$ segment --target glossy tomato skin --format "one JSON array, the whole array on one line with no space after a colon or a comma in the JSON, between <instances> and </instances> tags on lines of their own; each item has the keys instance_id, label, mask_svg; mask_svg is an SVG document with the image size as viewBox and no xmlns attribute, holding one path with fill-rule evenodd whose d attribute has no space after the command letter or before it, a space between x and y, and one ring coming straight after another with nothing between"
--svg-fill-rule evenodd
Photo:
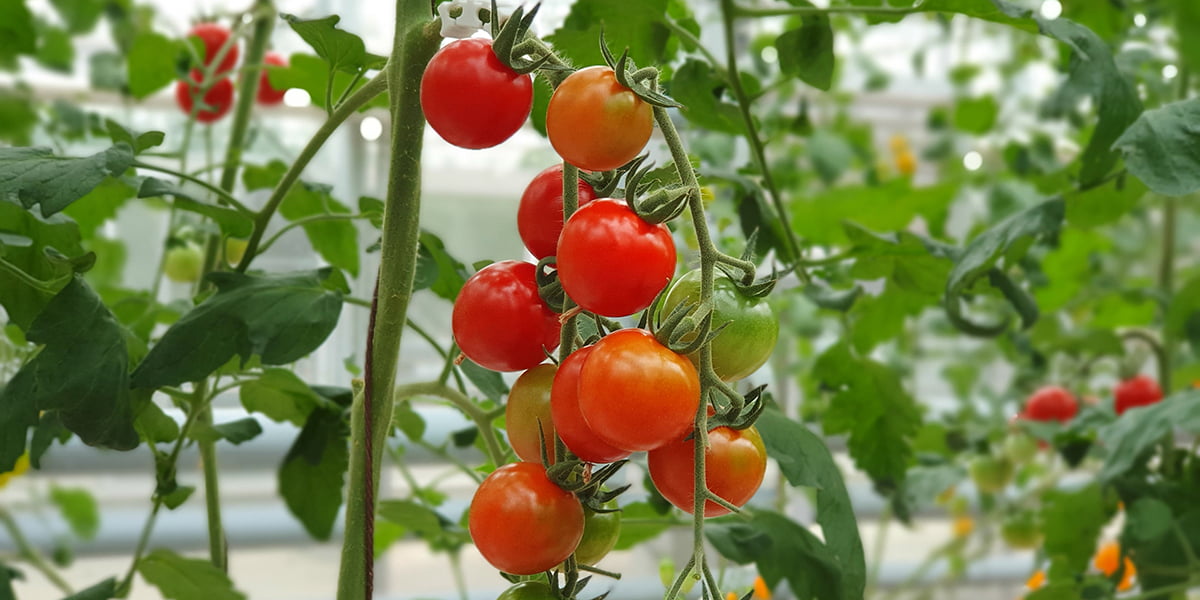
<instances>
[{"instance_id":1,"label":"glossy tomato skin","mask_svg":"<svg viewBox=\"0 0 1200 600\"><path fill-rule=\"evenodd\" d=\"M767 455L761 436L753 426L742 431L720 426L708 433L709 445L705 452L705 477L708 490L736 506L742 506L753 496L760 486L765 473ZM694 484L693 479L695 438L686 440L682 439L648 452L649 473L656 488L672 504L688 513L692 513L694 505ZM727 514L729 510L709 500L705 502L704 515L710 517Z\"/></svg>"},{"instance_id":2,"label":"glossy tomato skin","mask_svg":"<svg viewBox=\"0 0 1200 600\"><path fill-rule=\"evenodd\" d=\"M188 35L197 37L203 42L204 50L204 65L210 65L230 37L231 33L229 29L222 25L215 23L199 23L192 28ZM238 60L240 51L236 41L228 49L215 73L223 74L233 70Z\"/></svg>"},{"instance_id":3,"label":"glossy tomato skin","mask_svg":"<svg viewBox=\"0 0 1200 600\"><path fill-rule=\"evenodd\" d=\"M1131 408L1154 404L1162 400L1163 392L1155 380L1145 375L1139 375L1122 381L1114 388L1114 407L1116 412L1119 416Z\"/></svg>"},{"instance_id":4,"label":"glossy tomato skin","mask_svg":"<svg viewBox=\"0 0 1200 600\"><path fill-rule=\"evenodd\" d=\"M649 140L653 127L653 115L651 106L640 99L630 90L619 83L612 68L603 66L592 66L580 70L567 77L556 89L548 104L546 122L547 134L555 150L564 160L582 169L594 171L609 171L621 166L637 156Z\"/></svg>"},{"instance_id":5,"label":"glossy tomato skin","mask_svg":"<svg viewBox=\"0 0 1200 600\"><path fill-rule=\"evenodd\" d=\"M1030 420L1042 422L1056 420L1063 424L1069 421L1078 413L1078 402L1070 392L1060 386L1046 386L1035 391L1028 399L1023 413L1024 417Z\"/></svg>"},{"instance_id":6,"label":"glossy tomato skin","mask_svg":"<svg viewBox=\"0 0 1200 600\"><path fill-rule=\"evenodd\" d=\"M287 89L277 89L271 86L266 66L273 66L286 67L288 64L285 58L280 54L273 52L268 52L263 59L264 66L260 75L260 81L257 93L256 100L260 105L275 105L282 102Z\"/></svg>"},{"instance_id":7,"label":"glossy tomato skin","mask_svg":"<svg viewBox=\"0 0 1200 600\"><path fill-rule=\"evenodd\" d=\"M574 213L564 226L558 243L557 266L559 278L565 293L584 309L608 317L626 316L648 307L669 282L675 269L676 251L670 232L665 225L649 223L637 216L623 200L598 199L590 202Z\"/></svg>"},{"instance_id":8,"label":"glossy tomato skin","mask_svg":"<svg viewBox=\"0 0 1200 600\"><path fill-rule=\"evenodd\" d=\"M218 120L228 113L233 104L234 88L232 81L227 78L222 78L214 83L203 96L203 104L207 106L200 108L196 113L195 120L202 123L211 123ZM176 83L175 96L180 109L186 114L190 115L194 106L193 96L199 92L199 86L195 84L202 80L202 73L198 70L192 70L190 76L192 83L181 80Z\"/></svg>"},{"instance_id":9,"label":"glossy tomato skin","mask_svg":"<svg viewBox=\"0 0 1200 600\"><path fill-rule=\"evenodd\" d=\"M432 128L449 143L463 148L480 149L494 146L506 140L522 126L531 111L533 94L531 75L521 75L504 65L494 53L490 40L472 38L454 41L437 52L428 64L421 81L420 102L426 119Z\"/></svg>"},{"instance_id":10,"label":"glossy tomato skin","mask_svg":"<svg viewBox=\"0 0 1200 600\"><path fill-rule=\"evenodd\" d=\"M563 203L563 168L561 164L555 164L545 169L533 178L522 195L519 206L517 218L519 234L526 248L539 260L555 254L560 234L564 224ZM595 198L595 193L591 185L581 179L578 182L578 198L580 207Z\"/></svg>"},{"instance_id":11,"label":"glossy tomato skin","mask_svg":"<svg viewBox=\"0 0 1200 600\"><path fill-rule=\"evenodd\" d=\"M511 446L521 460L529 462L542 463L541 450L542 440L546 441L546 454L552 464L555 457L554 445L555 433L550 409L551 387L555 378L556 366L548 364L542 364L527 370L513 383L505 409L506 419L506 428Z\"/></svg>"},{"instance_id":12,"label":"glossy tomato skin","mask_svg":"<svg viewBox=\"0 0 1200 600\"><path fill-rule=\"evenodd\" d=\"M497 597L497 600L561 600L553 592L549 585L542 581L525 581L516 584L508 588Z\"/></svg>"},{"instance_id":13,"label":"glossy tomato skin","mask_svg":"<svg viewBox=\"0 0 1200 600\"><path fill-rule=\"evenodd\" d=\"M640 329L623 329L607 335L594 345L581 370L579 385L579 408L590 429L611 446L630 451L648 451L682 439L692 427L700 399L700 383L696 370L689 360L663 346L647 331Z\"/></svg>"},{"instance_id":14,"label":"glossy tomato skin","mask_svg":"<svg viewBox=\"0 0 1200 600\"><path fill-rule=\"evenodd\" d=\"M617 448L603 441L589 426L581 413L579 405L579 381L582 368L593 347L589 346L577 350L563 360L556 372L551 390L550 407L554 428L566 447L580 459L591 463L610 463L628 457L632 452Z\"/></svg>"},{"instance_id":15,"label":"glossy tomato skin","mask_svg":"<svg viewBox=\"0 0 1200 600\"><path fill-rule=\"evenodd\" d=\"M547 353L558 347L560 327L558 316L538 296L534 264L517 261L502 261L483 268L468 279L455 301L452 314L452 328L455 339L462 353L479 365L495 371L516 371L528 369L544 361Z\"/></svg>"},{"instance_id":16,"label":"glossy tomato skin","mask_svg":"<svg viewBox=\"0 0 1200 600\"><path fill-rule=\"evenodd\" d=\"M723 381L735 381L744 378L759 369L770 357L776 343L779 327L778 319L765 299L750 298L738 291L733 281L719 272L714 279L712 328L724 327L713 341L711 348L713 369ZM674 282L663 303L661 314L665 317L678 305L686 301L699 302L701 293L701 272L697 269L685 274ZM695 361L699 355L694 354L690 356Z\"/></svg>"},{"instance_id":17,"label":"glossy tomato skin","mask_svg":"<svg viewBox=\"0 0 1200 600\"><path fill-rule=\"evenodd\" d=\"M531 575L550 569L564 560L574 551L582 537L584 526L583 506L574 495L560 488L548 479L544 469L539 463L519 462L502 466L486 478L477 490L469 508L468 526L472 538L482 556L494 567L504 572L519 575Z\"/></svg>"}]
</instances>

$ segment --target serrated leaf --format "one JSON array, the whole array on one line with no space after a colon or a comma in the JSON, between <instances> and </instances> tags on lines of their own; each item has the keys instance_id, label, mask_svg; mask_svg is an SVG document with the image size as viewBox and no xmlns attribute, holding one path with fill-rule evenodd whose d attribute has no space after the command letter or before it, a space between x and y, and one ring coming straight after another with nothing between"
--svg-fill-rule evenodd
<instances>
[{"instance_id":1,"label":"serrated leaf","mask_svg":"<svg viewBox=\"0 0 1200 600\"><path fill-rule=\"evenodd\" d=\"M84 256L79 228L70 218L60 213L44 219L38 210L26 210L14 199L0 198L0 231L8 241L2 244L3 254L0 258L33 278L53 285L53 292L57 292L69 283L72 270L69 265L49 259L49 251L70 257ZM54 294L27 285L22 279L4 269L0 269L0 303L8 314L9 321L26 331ZM16 245L12 243L15 235L31 243Z\"/></svg>"},{"instance_id":2,"label":"serrated leaf","mask_svg":"<svg viewBox=\"0 0 1200 600\"><path fill-rule=\"evenodd\" d=\"M957 183L948 183L922 188L914 188L905 180L894 180L879 186L839 186L828 191L805 199L792 201L789 205L792 226L799 235L808 242L816 244L845 244L847 240L842 225L843 221L850 220L872 231L895 231L904 229L919 215L934 223L944 221L950 204L960 190Z\"/></svg>"},{"instance_id":3,"label":"serrated leaf","mask_svg":"<svg viewBox=\"0 0 1200 600\"><path fill-rule=\"evenodd\" d=\"M133 163L133 154L131 148L124 144L118 144L88 157L76 158L55 156L50 148L0 148L0 196L15 199L28 209L39 204L43 215L51 216L87 194L109 177L123 174Z\"/></svg>"},{"instance_id":4,"label":"serrated leaf","mask_svg":"<svg viewBox=\"0 0 1200 600\"><path fill-rule=\"evenodd\" d=\"M614 56L618 56L628 47L630 58L639 66L665 64L670 57L668 42L672 36L669 30L661 21L668 8L668 0L645 0L634 2L613 2L609 0L577 0L572 6L560 28L545 38L557 51L575 65L593 65L605 63L598 42L602 30Z\"/></svg>"},{"instance_id":5,"label":"serrated leaf","mask_svg":"<svg viewBox=\"0 0 1200 600\"><path fill-rule=\"evenodd\" d=\"M690 58L673 75L670 82L670 95L683 106L681 112L688 121L703 128L735 135L743 135L744 125L738 106L724 99L727 83L719 77L708 63Z\"/></svg>"},{"instance_id":6,"label":"serrated leaf","mask_svg":"<svg viewBox=\"0 0 1200 600\"><path fill-rule=\"evenodd\" d=\"M245 596L236 590L226 574L206 559L193 559L185 558L169 550L157 549L144 556L138 563L137 570L146 581L157 588L164 598L172 600L245 600Z\"/></svg>"},{"instance_id":7,"label":"serrated leaf","mask_svg":"<svg viewBox=\"0 0 1200 600\"><path fill-rule=\"evenodd\" d=\"M1056 234L1061 226L1064 218L1065 206L1062 199L1051 199L1015 214L985 231L970 242L958 256L946 284L946 297L955 299L982 277L1004 257L1007 261L1014 261L1020 258L1034 238Z\"/></svg>"},{"instance_id":8,"label":"serrated leaf","mask_svg":"<svg viewBox=\"0 0 1200 600\"><path fill-rule=\"evenodd\" d=\"M303 426L312 411L325 404L322 398L290 370L275 368L265 370L258 379L244 383L239 390L240 401L246 410L260 413L277 422L290 422L298 426Z\"/></svg>"},{"instance_id":9,"label":"serrated leaf","mask_svg":"<svg viewBox=\"0 0 1200 600\"><path fill-rule=\"evenodd\" d=\"M367 53L362 39L356 35L336 27L341 18L336 15L315 19L302 19L290 14L280 15L289 25L332 69L352 74L358 73L361 69L381 69L386 62L386 57Z\"/></svg>"},{"instance_id":10,"label":"serrated leaf","mask_svg":"<svg viewBox=\"0 0 1200 600\"><path fill-rule=\"evenodd\" d=\"M783 32L775 41L781 71L784 75L797 77L815 88L825 91L830 90L835 63L834 46L834 33L827 15L817 14L802 17L800 26ZM791 2L799 6L813 6L808 2Z\"/></svg>"},{"instance_id":11,"label":"serrated leaf","mask_svg":"<svg viewBox=\"0 0 1200 600\"><path fill-rule=\"evenodd\" d=\"M95 498L86 489L78 488L67 488L52 486L50 492L50 499L55 504L75 535L82 540L92 540L99 529L100 515Z\"/></svg>"},{"instance_id":12,"label":"serrated leaf","mask_svg":"<svg viewBox=\"0 0 1200 600\"><path fill-rule=\"evenodd\" d=\"M1200 189L1200 97L1190 100L1178 102L1142 113L1132 125L1122 133L1112 146L1124 156L1126 168L1155 192L1168 196L1182 196Z\"/></svg>"},{"instance_id":13,"label":"serrated leaf","mask_svg":"<svg viewBox=\"0 0 1200 600\"><path fill-rule=\"evenodd\" d=\"M349 431L340 411L317 410L311 413L281 465L278 477L280 493L292 514L300 521L311 536L320 540L329 539L342 502L343 478L349 463L348 444Z\"/></svg>"},{"instance_id":14,"label":"serrated leaf","mask_svg":"<svg viewBox=\"0 0 1200 600\"><path fill-rule=\"evenodd\" d=\"M1177 428L1189 433L1200 434L1200 390L1193 389L1174 394L1153 405L1133 408L1125 412L1119 419L1099 429L1097 438L1106 448L1107 454L1103 467L1096 477L1102 481L1111 481L1120 476L1148 457L1146 455L1170 432Z\"/></svg>"},{"instance_id":15,"label":"serrated leaf","mask_svg":"<svg viewBox=\"0 0 1200 600\"><path fill-rule=\"evenodd\" d=\"M861 597L861 590L856 593L846 589L843 584L843 576L834 556L816 536L784 515L764 510L752 510L750 522L728 520L711 524L706 530L709 540L724 556L736 561L754 561L768 588L773 588L785 579L797 600L836 600Z\"/></svg>"},{"instance_id":16,"label":"serrated leaf","mask_svg":"<svg viewBox=\"0 0 1200 600\"><path fill-rule=\"evenodd\" d=\"M352 221L339 219L306 223L302 226L311 245L326 261L357 276L359 268L358 232ZM279 208L280 214L290 221L321 215L352 214L349 208L332 197L331 186L301 181L290 189ZM287 165L280 161L273 161L263 166L247 166L243 173L243 180L248 189L255 190L275 187L287 170Z\"/></svg>"},{"instance_id":17,"label":"serrated leaf","mask_svg":"<svg viewBox=\"0 0 1200 600\"><path fill-rule=\"evenodd\" d=\"M209 441L214 442L221 439L226 440L235 445L251 440L262 433L262 427L254 417L245 418L225 423L212 425L199 423L195 425L190 433L191 438L198 441Z\"/></svg>"},{"instance_id":18,"label":"serrated leaf","mask_svg":"<svg viewBox=\"0 0 1200 600\"><path fill-rule=\"evenodd\" d=\"M184 43L152 31L142 31L136 35L127 54L126 70L129 93L139 100L144 99L172 83L178 77L177 68L180 57L187 53Z\"/></svg>"},{"instance_id":19,"label":"serrated leaf","mask_svg":"<svg viewBox=\"0 0 1200 600\"><path fill-rule=\"evenodd\" d=\"M462 371L473 384L489 399L497 402L509 392L509 388L499 373L480 366L467 358L459 366Z\"/></svg>"}]
</instances>

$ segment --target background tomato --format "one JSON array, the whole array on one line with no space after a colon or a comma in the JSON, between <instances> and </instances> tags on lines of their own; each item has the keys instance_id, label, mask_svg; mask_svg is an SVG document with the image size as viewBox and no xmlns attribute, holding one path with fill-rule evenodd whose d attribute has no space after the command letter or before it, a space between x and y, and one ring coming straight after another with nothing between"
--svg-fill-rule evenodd
<instances>
[{"instance_id":1,"label":"background tomato","mask_svg":"<svg viewBox=\"0 0 1200 600\"><path fill-rule=\"evenodd\" d=\"M542 581L525 581L516 584L508 588L497 597L497 600L559 600L559 596L555 595L549 585Z\"/></svg>"},{"instance_id":2,"label":"background tomato","mask_svg":"<svg viewBox=\"0 0 1200 600\"><path fill-rule=\"evenodd\" d=\"M432 128L449 143L463 148L476 149L492 147L506 140L522 126L531 111L533 94L532 79L529 75L520 75L502 63L493 51L491 40L473 38L454 41L437 52L428 65L421 80L420 102L426 119Z\"/></svg>"},{"instance_id":3,"label":"background tomato","mask_svg":"<svg viewBox=\"0 0 1200 600\"><path fill-rule=\"evenodd\" d=\"M226 237L224 244L224 254L226 262L231 266L237 265L242 259L248 246L248 239L242 238Z\"/></svg>"},{"instance_id":4,"label":"background tomato","mask_svg":"<svg viewBox=\"0 0 1200 600\"><path fill-rule=\"evenodd\" d=\"M617 543L620 532L621 512L615 510L611 512L597 512L585 507L585 523L583 535L575 551L576 560L581 564L590 565L595 565L609 553ZM604 508L615 508L615 503L611 502Z\"/></svg>"},{"instance_id":5,"label":"background tomato","mask_svg":"<svg viewBox=\"0 0 1200 600\"><path fill-rule=\"evenodd\" d=\"M590 429L607 443L615 447L631 451L650 450L682 439L692 427L699 404L700 382L696 371L691 362L660 344L649 332L639 329L624 329L609 334L594 345L581 370L579 388L579 408Z\"/></svg>"},{"instance_id":6,"label":"background tomato","mask_svg":"<svg viewBox=\"0 0 1200 600\"><path fill-rule=\"evenodd\" d=\"M204 49L203 64L206 66L210 65L232 34L225 26L215 23L199 23L192 28L188 35L197 37L202 41ZM240 51L236 41L227 50L215 72L220 75L233 70L238 60Z\"/></svg>"},{"instance_id":7,"label":"background tomato","mask_svg":"<svg viewBox=\"0 0 1200 600\"><path fill-rule=\"evenodd\" d=\"M525 246L538 260L555 254L560 234L564 224L563 203L563 168L561 164L555 164L545 169L533 178L522 194L517 215L518 231ZM577 182L580 207L595 198L595 194L591 185L581 179Z\"/></svg>"},{"instance_id":8,"label":"background tomato","mask_svg":"<svg viewBox=\"0 0 1200 600\"><path fill-rule=\"evenodd\" d=\"M1163 397L1163 392L1157 382L1149 376L1143 375L1139 375L1122 381L1114 388L1114 409L1119 416L1127 410L1134 407L1150 405L1161 401Z\"/></svg>"},{"instance_id":9,"label":"background tomato","mask_svg":"<svg viewBox=\"0 0 1200 600\"><path fill-rule=\"evenodd\" d=\"M767 456L763 440L754 426L739 431L728 427L719 427L708 433L709 446L705 451L705 481L709 490L734 505L743 506L755 493L761 485L765 472ZM694 500L695 438L673 442L648 453L649 474L656 488L672 504L690 514L693 510ZM704 507L705 518L727 514L729 510L709 500Z\"/></svg>"},{"instance_id":10,"label":"background tomato","mask_svg":"<svg viewBox=\"0 0 1200 600\"><path fill-rule=\"evenodd\" d=\"M711 346L713 367L718 376L725 381L734 381L746 377L762 366L770 357L778 336L779 322L766 300L747 297L738 291L733 281L718 272L714 278L712 325L714 329L720 326L726 326L713 341ZM674 282L663 303L660 315L666 316L678 305L686 301L699 302L701 293L701 271L697 269L685 274ZM692 355L693 363L699 355Z\"/></svg>"},{"instance_id":11,"label":"background tomato","mask_svg":"<svg viewBox=\"0 0 1200 600\"><path fill-rule=\"evenodd\" d=\"M990 493L997 493L1003 490L1012 479L1014 468L1012 462L1005 457L996 457L987 455L977 457L969 464L969 472L975 485L981 492Z\"/></svg>"},{"instance_id":12,"label":"background tomato","mask_svg":"<svg viewBox=\"0 0 1200 600\"><path fill-rule=\"evenodd\" d=\"M547 364L533 367L524 373L513 383L505 409L507 431L510 444L518 456L524 461L541 463L541 445L544 438L546 445L546 454L552 464L555 458L554 446L555 432L550 410L551 388L555 378L556 366Z\"/></svg>"},{"instance_id":13,"label":"background tomato","mask_svg":"<svg viewBox=\"0 0 1200 600\"><path fill-rule=\"evenodd\" d=\"M1001 524L1000 533L1006 544L1013 548L1020 549L1035 549L1041 545L1043 538L1041 527L1036 514L1032 511L1024 510L1006 516Z\"/></svg>"},{"instance_id":14,"label":"background tomato","mask_svg":"<svg viewBox=\"0 0 1200 600\"><path fill-rule=\"evenodd\" d=\"M635 158L649 140L653 127L653 108L616 80L615 72L607 66L592 66L577 71L569 76L556 88L548 104L546 122L547 135L556 152L566 161L582 169L594 171L605 171L615 169Z\"/></svg>"},{"instance_id":15,"label":"background tomato","mask_svg":"<svg viewBox=\"0 0 1200 600\"><path fill-rule=\"evenodd\" d=\"M234 86L230 79L224 78L217 81L204 93L202 102L205 106L196 111L195 120L202 123L210 123L220 119L230 110L233 104ZM181 80L176 83L175 94L178 105L185 114L191 114L194 106L194 96L200 92L197 83L202 80L202 73L198 70L192 70L190 75L191 83Z\"/></svg>"},{"instance_id":16,"label":"background tomato","mask_svg":"<svg viewBox=\"0 0 1200 600\"><path fill-rule=\"evenodd\" d=\"M557 248L557 269L563 289L580 307L604 316L613 317L626 316L648 307L669 282L675 268L676 252L670 232L665 225L649 223L637 216L623 200L597 198L581 208L564 225Z\"/></svg>"},{"instance_id":17,"label":"background tomato","mask_svg":"<svg viewBox=\"0 0 1200 600\"><path fill-rule=\"evenodd\" d=\"M455 301L452 314L452 331L461 351L470 359L483 367L498 371L516 371L530 368L544 361L548 352L558 347L560 327L557 314L544 304L538 293L533 264L517 261L502 261L483 268L468 279Z\"/></svg>"},{"instance_id":18,"label":"background tomato","mask_svg":"<svg viewBox=\"0 0 1200 600\"><path fill-rule=\"evenodd\" d=\"M204 252L196 243L188 242L183 245L173 246L167 250L163 265L164 273L170 280L182 283L196 282L202 274L204 259Z\"/></svg>"},{"instance_id":19,"label":"background tomato","mask_svg":"<svg viewBox=\"0 0 1200 600\"><path fill-rule=\"evenodd\" d=\"M1078 403L1074 396L1064 388L1056 386L1047 386L1037 390L1028 399L1023 413L1024 417L1036 421L1047 421L1056 420L1063 423L1071 420L1078 413Z\"/></svg>"},{"instance_id":20,"label":"background tomato","mask_svg":"<svg viewBox=\"0 0 1200 600\"><path fill-rule=\"evenodd\" d=\"M282 102L287 89L277 89L271 86L268 71L264 66L277 66L286 67L288 64L285 58L280 54L273 52L268 52L263 59L264 67L261 72L260 77L260 82L256 98L257 102L262 105L274 105Z\"/></svg>"},{"instance_id":21,"label":"background tomato","mask_svg":"<svg viewBox=\"0 0 1200 600\"><path fill-rule=\"evenodd\" d=\"M582 460L594 463L609 463L628 457L632 452L617 448L603 441L588 425L579 408L579 378L582 367L592 350L592 345L577 350L563 360L555 375L551 392L551 415L555 431L569 450Z\"/></svg>"},{"instance_id":22,"label":"background tomato","mask_svg":"<svg viewBox=\"0 0 1200 600\"><path fill-rule=\"evenodd\" d=\"M502 466L486 478L476 491L469 509L468 525L471 536L479 551L490 564L504 572L519 575L531 575L550 569L567 558L576 548L583 534L584 522L583 507L574 495L560 488L548 479L544 468L538 463L520 462Z\"/></svg>"}]
</instances>

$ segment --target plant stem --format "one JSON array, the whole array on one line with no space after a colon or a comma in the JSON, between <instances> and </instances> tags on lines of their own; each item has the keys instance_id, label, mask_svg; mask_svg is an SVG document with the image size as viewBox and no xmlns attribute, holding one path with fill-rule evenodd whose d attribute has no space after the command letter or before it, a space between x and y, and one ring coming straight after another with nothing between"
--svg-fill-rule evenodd
<instances>
[{"instance_id":1,"label":"plant stem","mask_svg":"<svg viewBox=\"0 0 1200 600\"><path fill-rule=\"evenodd\" d=\"M223 529L220 502L218 466L216 452L216 440L206 439L197 441L204 481L205 499L210 556L211 563L222 571L227 571L228 566L227 547L227 540ZM208 396L209 379L205 379L196 386L196 404L192 409L197 412L195 422L213 426L213 417L211 400Z\"/></svg>"},{"instance_id":2,"label":"plant stem","mask_svg":"<svg viewBox=\"0 0 1200 600\"><path fill-rule=\"evenodd\" d=\"M155 524L157 515L162 505L162 499L156 495L150 512L140 534L129 569L122 581L118 586L116 592L117 597L126 597L132 585L132 581L138 565L145 551Z\"/></svg>"},{"instance_id":3,"label":"plant stem","mask_svg":"<svg viewBox=\"0 0 1200 600\"><path fill-rule=\"evenodd\" d=\"M485 444L489 459L495 466L505 464L506 456L495 435L495 431L491 424L493 417L478 406L466 395L442 383L436 382L420 382L395 387L394 397L401 401L411 397L421 395L438 397L449 401L475 423Z\"/></svg>"},{"instance_id":4,"label":"plant stem","mask_svg":"<svg viewBox=\"0 0 1200 600\"><path fill-rule=\"evenodd\" d=\"M172 169L140 161L136 161L131 165L136 168L149 170L171 175L183 180L196 184L215 194L220 198L238 210L248 215L253 215L255 212L244 205L228 192L197 177Z\"/></svg>"},{"instance_id":5,"label":"plant stem","mask_svg":"<svg viewBox=\"0 0 1200 600\"><path fill-rule=\"evenodd\" d=\"M1162 254L1159 269L1159 288L1164 297L1170 299L1174 297L1174 281L1178 202L1176 198L1164 197L1162 244ZM1175 346L1173 336L1169 327L1164 326L1160 362L1159 383L1165 394L1170 395L1172 388L1171 382L1172 370L1172 352Z\"/></svg>"},{"instance_id":6,"label":"plant stem","mask_svg":"<svg viewBox=\"0 0 1200 600\"><path fill-rule=\"evenodd\" d=\"M12 539L20 557L29 563L46 577L55 587L68 596L74 593L72 588L28 541L12 516L4 507L0 505L0 521Z\"/></svg>"},{"instance_id":7,"label":"plant stem","mask_svg":"<svg viewBox=\"0 0 1200 600\"><path fill-rule=\"evenodd\" d=\"M349 221L372 218L372 215L364 214L329 213L325 214L311 215L288 223L260 245L259 254L264 253L281 237L288 232L298 227L302 227L309 224L328 221Z\"/></svg>"}]
</instances>

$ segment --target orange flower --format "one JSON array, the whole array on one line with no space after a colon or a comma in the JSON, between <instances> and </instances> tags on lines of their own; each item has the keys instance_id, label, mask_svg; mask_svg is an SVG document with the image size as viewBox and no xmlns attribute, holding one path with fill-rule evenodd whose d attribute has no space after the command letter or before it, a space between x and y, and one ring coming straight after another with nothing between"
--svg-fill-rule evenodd
<instances>
[{"instance_id":1,"label":"orange flower","mask_svg":"<svg viewBox=\"0 0 1200 600\"><path fill-rule=\"evenodd\" d=\"M917 160L915 155L909 150L905 150L895 154L895 163L898 172L906 176L911 176L917 171Z\"/></svg>"},{"instance_id":2,"label":"orange flower","mask_svg":"<svg viewBox=\"0 0 1200 600\"><path fill-rule=\"evenodd\" d=\"M729 592L728 592L726 596L726 600L739 600L738 596L735 592L731 591Z\"/></svg>"},{"instance_id":3,"label":"orange flower","mask_svg":"<svg viewBox=\"0 0 1200 600\"><path fill-rule=\"evenodd\" d=\"M771 592L762 576L757 576L753 585L753 598L756 600L771 600Z\"/></svg>"},{"instance_id":4,"label":"orange flower","mask_svg":"<svg viewBox=\"0 0 1200 600\"><path fill-rule=\"evenodd\" d=\"M1038 570L1031 575L1026 582L1026 587L1030 590L1035 590L1043 586L1046 580L1046 573L1042 570Z\"/></svg>"},{"instance_id":5,"label":"orange flower","mask_svg":"<svg viewBox=\"0 0 1200 600\"><path fill-rule=\"evenodd\" d=\"M969 517L964 516L956 519L953 524L953 532L956 537L964 537L970 534L974 528L974 521Z\"/></svg>"},{"instance_id":6,"label":"orange flower","mask_svg":"<svg viewBox=\"0 0 1200 600\"><path fill-rule=\"evenodd\" d=\"M1094 567L1106 576L1112 576L1118 569L1121 552L1120 545L1116 541L1106 543L1100 547L1094 557L1093 562ZM1124 561L1124 570L1122 578L1117 587L1119 591L1126 591L1132 587L1132 580L1136 573L1136 568L1127 556Z\"/></svg>"}]
</instances>

